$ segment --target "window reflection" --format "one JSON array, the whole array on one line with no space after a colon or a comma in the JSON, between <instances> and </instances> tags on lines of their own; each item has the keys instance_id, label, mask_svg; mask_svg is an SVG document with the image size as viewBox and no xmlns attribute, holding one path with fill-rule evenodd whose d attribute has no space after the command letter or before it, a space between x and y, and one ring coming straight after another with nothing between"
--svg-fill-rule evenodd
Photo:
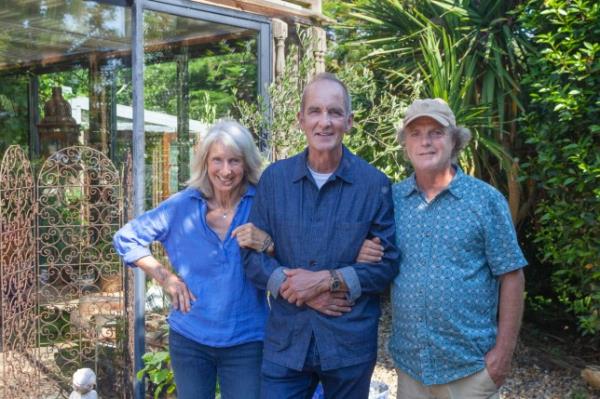
<instances>
[{"instance_id":1,"label":"window reflection","mask_svg":"<svg viewBox=\"0 0 600 399\"><path fill-rule=\"evenodd\" d=\"M52 92L60 91L60 96L72 105L86 102L87 106L79 106L74 115L79 129L77 143L90 145L114 156L113 138L116 134L116 103L131 105L131 9L85 0L26 0L16 1L0 0L0 80L0 150L11 144L32 145L31 152L35 155L47 156L53 151L73 143L73 139L60 142L60 126L53 126L52 140L46 142L37 134L40 127L42 135L48 131L44 123L44 106L51 98Z\"/></svg>"},{"instance_id":2,"label":"window reflection","mask_svg":"<svg viewBox=\"0 0 600 399\"><path fill-rule=\"evenodd\" d=\"M29 145L33 155L47 156L53 151L72 144L73 140L60 141L60 132L51 131L52 142L45 141L39 134L50 131L44 123L45 107L54 92L68 102L77 125L77 143L88 145L105 152L119 166L132 146L133 110L131 106L133 90L131 74L132 21L130 9L101 2L78 0L0 0L0 150L11 144ZM207 127L217 119L226 117L237 118L236 101L242 99L248 102L256 102L258 90L258 31L233 26L151 11L144 11L144 47L145 61L144 92L147 174L147 208L180 189L188 178L193 147Z\"/></svg>"},{"instance_id":3,"label":"window reflection","mask_svg":"<svg viewBox=\"0 0 600 399\"><path fill-rule=\"evenodd\" d=\"M78 0L65 1L61 0L0 0L0 25L2 29L0 36L0 69L16 68L37 63L45 64L54 63L80 55L86 58L92 52L112 52L129 49L131 45L131 14L129 9L90 1Z\"/></svg>"},{"instance_id":4,"label":"window reflection","mask_svg":"<svg viewBox=\"0 0 600 399\"><path fill-rule=\"evenodd\" d=\"M189 175L190 162L194 146L208 127L217 119L226 117L237 118L235 104L237 100L255 101L258 89L257 31L161 13L146 11L144 15L145 68L144 75L145 120L147 165L147 189L148 207L154 206L162 200L182 188ZM151 124L150 115L162 118L164 125Z\"/></svg>"}]
</instances>

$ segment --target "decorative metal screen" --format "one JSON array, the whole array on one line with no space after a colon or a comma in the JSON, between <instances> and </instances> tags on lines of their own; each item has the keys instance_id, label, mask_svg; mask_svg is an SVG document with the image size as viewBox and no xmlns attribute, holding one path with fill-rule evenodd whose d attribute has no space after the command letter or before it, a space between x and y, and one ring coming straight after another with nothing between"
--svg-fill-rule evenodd
<instances>
[{"instance_id":1,"label":"decorative metal screen","mask_svg":"<svg viewBox=\"0 0 600 399\"><path fill-rule=\"evenodd\" d=\"M112 163L103 153L87 147L69 147L53 154L43 165L38 176L37 191L38 204L37 227L40 281L39 298L39 319L40 359L45 367L45 373L64 386L69 386L74 370L87 366L97 372L97 391L102 398L125 398L126 366L125 344L127 337L127 324L123 295L124 277L121 262L112 246L112 236L121 225L123 197L119 174Z\"/></svg>"},{"instance_id":2,"label":"decorative metal screen","mask_svg":"<svg viewBox=\"0 0 600 399\"><path fill-rule=\"evenodd\" d=\"M72 375L77 368L88 367L96 371L98 395L103 398L130 398L133 386L132 347L129 343L133 331L128 316L133 314L133 298L126 288L123 267L112 246L112 237L123 221L125 196L120 176L111 161L102 153L87 147L70 147L55 153L46 160L35 181L28 158L18 146L11 146L4 154L0 168L0 398L23 399L43 399L67 398L71 391ZM130 181L131 169L128 161L124 178Z\"/></svg>"},{"instance_id":3,"label":"decorative metal screen","mask_svg":"<svg viewBox=\"0 0 600 399\"><path fill-rule=\"evenodd\" d=\"M0 285L1 321L0 398L39 398L40 369L35 365L39 354L37 346L36 307L37 280L36 275L35 210L34 181L29 160L18 146L10 146L4 155L0 167Z\"/></svg>"}]
</instances>

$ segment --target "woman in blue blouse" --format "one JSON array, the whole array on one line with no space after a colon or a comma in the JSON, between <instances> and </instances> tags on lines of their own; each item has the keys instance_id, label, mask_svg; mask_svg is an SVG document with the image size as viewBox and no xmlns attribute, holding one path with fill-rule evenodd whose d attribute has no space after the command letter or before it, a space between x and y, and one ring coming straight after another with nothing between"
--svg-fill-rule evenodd
<instances>
[{"instance_id":1,"label":"woman in blue blouse","mask_svg":"<svg viewBox=\"0 0 600 399\"><path fill-rule=\"evenodd\" d=\"M261 170L261 159L250 133L236 121L226 121L215 124L203 139L194 160L192 176L188 183L188 188L174 195L155 208L134 219L117 232L114 238L115 248L127 264L139 267L158 282L171 297L172 307L168 320L170 327L169 346L179 398L191 399L214 398L216 381L218 375L223 398L257 398L259 391L259 375L267 307L265 293L258 290L245 278L239 250L239 245L262 251L269 249L271 241L265 233L246 223ZM164 247L174 270L164 267L151 254L147 246L154 241L160 241Z\"/></svg>"}]
</instances>

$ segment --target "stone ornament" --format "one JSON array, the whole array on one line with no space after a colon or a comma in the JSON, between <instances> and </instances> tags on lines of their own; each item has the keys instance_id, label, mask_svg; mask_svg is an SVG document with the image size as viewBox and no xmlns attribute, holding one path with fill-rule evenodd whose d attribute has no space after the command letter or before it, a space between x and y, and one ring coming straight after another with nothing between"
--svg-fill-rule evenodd
<instances>
[{"instance_id":1,"label":"stone ornament","mask_svg":"<svg viewBox=\"0 0 600 399\"><path fill-rule=\"evenodd\" d=\"M96 382L96 376L93 370L89 368L81 368L76 371L73 375L72 388L73 386L73 392L70 394L69 399L98 399L97 393L94 389Z\"/></svg>"}]
</instances>

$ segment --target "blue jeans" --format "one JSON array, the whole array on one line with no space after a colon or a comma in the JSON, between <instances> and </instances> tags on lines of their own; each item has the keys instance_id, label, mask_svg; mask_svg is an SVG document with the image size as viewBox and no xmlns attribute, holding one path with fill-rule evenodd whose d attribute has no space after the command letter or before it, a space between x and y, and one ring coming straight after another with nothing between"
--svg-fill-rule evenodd
<instances>
[{"instance_id":1,"label":"blue jeans","mask_svg":"<svg viewBox=\"0 0 600 399\"><path fill-rule=\"evenodd\" d=\"M263 346L262 342L254 342L228 347L219 348L203 345L189 339L171 330L169 336L169 342L171 361L177 388L177 399L215 399L216 379L219 379L221 399L237 399L241 398L258 399L260 390L260 369Z\"/></svg>"},{"instance_id":2,"label":"blue jeans","mask_svg":"<svg viewBox=\"0 0 600 399\"><path fill-rule=\"evenodd\" d=\"M348 367L325 371L321 369L318 351L313 336L303 369L299 371L276 364L267 360L263 360L261 383L261 399L311 399L319 380L322 383L326 399L367 399L369 395L370 380L376 363L375 359L371 361Z\"/></svg>"}]
</instances>

